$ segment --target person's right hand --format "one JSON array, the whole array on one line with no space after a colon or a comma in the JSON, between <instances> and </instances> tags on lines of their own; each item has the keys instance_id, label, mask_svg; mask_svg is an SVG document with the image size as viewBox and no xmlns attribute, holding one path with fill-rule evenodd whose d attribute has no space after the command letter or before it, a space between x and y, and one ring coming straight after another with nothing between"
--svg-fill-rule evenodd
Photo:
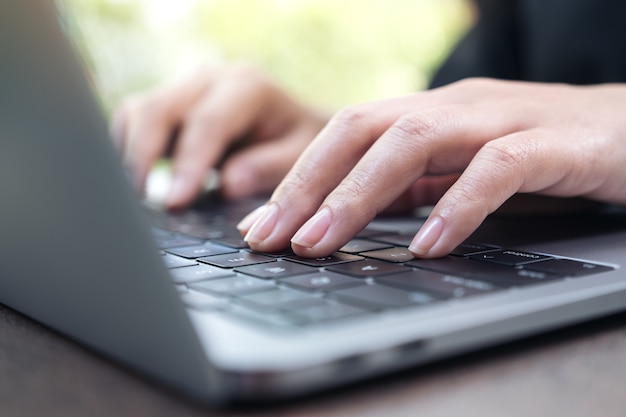
<instances>
[{"instance_id":1,"label":"person's right hand","mask_svg":"<svg viewBox=\"0 0 626 417\"><path fill-rule=\"evenodd\" d=\"M183 79L168 83L153 90L131 96L124 100L114 113L111 127L114 139L138 189L143 191L147 176L154 163L171 148L173 161L172 184L164 204L169 209L181 208L191 203L200 191L210 170L217 165L221 166L221 189L226 198L238 198L271 191L279 183L303 150L327 122L327 118L298 103L273 84L258 71L248 65L236 64L219 68L205 69ZM226 154L232 147L237 147L236 151Z\"/></svg>"}]
</instances>

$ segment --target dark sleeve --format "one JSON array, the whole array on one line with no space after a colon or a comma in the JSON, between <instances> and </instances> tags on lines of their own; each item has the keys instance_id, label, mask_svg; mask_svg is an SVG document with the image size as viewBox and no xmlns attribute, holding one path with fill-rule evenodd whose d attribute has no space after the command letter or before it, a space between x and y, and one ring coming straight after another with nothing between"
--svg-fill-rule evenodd
<instances>
[{"instance_id":1,"label":"dark sleeve","mask_svg":"<svg viewBox=\"0 0 626 417\"><path fill-rule=\"evenodd\" d=\"M431 87L441 86L468 77L481 77L546 82L562 82L574 84L590 84L612 82L626 82L626 1L612 0L476 0L480 15L477 23L457 46L432 79Z\"/></svg>"}]
</instances>

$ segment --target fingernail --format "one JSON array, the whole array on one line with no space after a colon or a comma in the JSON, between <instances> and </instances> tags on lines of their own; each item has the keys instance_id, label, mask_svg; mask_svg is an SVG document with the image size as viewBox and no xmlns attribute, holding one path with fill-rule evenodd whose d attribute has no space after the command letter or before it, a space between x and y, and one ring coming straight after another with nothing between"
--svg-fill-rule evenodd
<instances>
[{"instance_id":1,"label":"fingernail","mask_svg":"<svg viewBox=\"0 0 626 417\"><path fill-rule=\"evenodd\" d=\"M308 248L311 248L317 244L324 236L328 230L332 221L332 211L327 207L325 207L319 211L301 227L291 240L294 244Z\"/></svg>"},{"instance_id":2,"label":"fingernail","mask_svg":"<svg viewBox=\"0 0 626 417\"><path fill-rule=\"evenodd\" d=\"M437 242L441 236L443 231L443 219L439 216L435 216L431 218L424 224L410 244L409 249L411 252L417 255L423 256L427 254Z\"/></svg>"},{"instance_id":3,"label":"fingernail","mask_svg":"<svg viewBox=\"0 0 626 417\"><path fill-rule=\"evenodd\" d=\"M269 203L260 214L256 221L254 222L244 238L247 243L258 243L266 239L270 235L274 228L278 219L279 209L277 203Z\"/></svg>"},{"instance_id":4,"label":"fingernail","mask_svg":"<svg viewBox=\"0 0 626 417\"><path fill-rule=\"evenodd\" d=\"M268 207L266 204L257 208L245 216L236 226L239 231L243 233L247 233L254 223L258 220Z\"/></svg>"}]
</instances>

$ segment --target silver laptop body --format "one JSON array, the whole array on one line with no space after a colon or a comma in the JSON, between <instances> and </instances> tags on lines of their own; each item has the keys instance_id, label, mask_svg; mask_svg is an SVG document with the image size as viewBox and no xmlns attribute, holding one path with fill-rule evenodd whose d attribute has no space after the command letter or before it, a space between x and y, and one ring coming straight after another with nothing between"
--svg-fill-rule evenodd
<instances>
[{"instance_id":1,"label":"silver laptop body","mask_svg":"<svg viewBox=\"0 0 626 417\"><path fill-rule=\"evenodd\" d=\"M615 207L585 214L489 219L473 239L506 247L512 253L548 254L557 259L575 260L598 268L599 272L529 285L410 308L385 309L362 317L288 329L256 324L254 320L231 316L222 310L188 308L181 300L181 286L175 286L155 243L146 212L129 186L86 77L64 35L53 2L42 0L0 1L0 302L100 353L195 398L215 404L237 401L278 399L327 388L616 312L626 308L626 274L621 266L626 262L626 214ZM378 221L372 229L413 233L417 228L417 221ZM364 285L374 285L372 279L364 279ZM463 278L448 276L449 283Z\"/></svg>"}]
</instances>

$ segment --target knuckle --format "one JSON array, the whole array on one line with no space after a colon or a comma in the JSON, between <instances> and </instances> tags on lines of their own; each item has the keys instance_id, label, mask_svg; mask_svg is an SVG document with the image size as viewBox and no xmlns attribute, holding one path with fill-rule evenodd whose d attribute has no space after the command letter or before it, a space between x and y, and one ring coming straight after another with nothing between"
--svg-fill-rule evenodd
<instances>
[{"instance_id":1,"label":"knuckle","mask_svg":"<svg viewBox=\"0 0 626 417\"><path fill-rule=\"evenodd\" d=\"M343 207L348 212L350 216L354 216L372 218L382 209L378 207L376 200L372 201L368 185L371 181L368 181L367 175L355 170L352 175L345 178L333 194L333 199L337 202L339 207Z\"/></svg>"},{"instance_id":2,"label":"knuckle","mask_svg":"<svg viewBox=\"0 0 626 417\"><path fill-rule=\"evenodd\" d=\"M403 116L396 121L389 130L389 134L404 141L408 139L412 142L417 138L429 140L435 137L440 130L441 122L436 118L431 115L427 115L422 113L416 113Z\"/></svg>"},{"instance_id":3,"label":"knuckle","mask_svg":"<svg viewBox=\"0 0 626 417\"><path fill-rule=\"evenodd\" d=\"M531 158L535 148L535 143L531 140L527 140L513 143L511 140L493 140L484 145L482 150L483 156L494 168L504 172L516 172L523 168L527 161Z\"/></svg>"},{"instance_id":4,"label":"knuckle","mask_svg":"<svg viewBox=\"0 0 626 417\"><path fill-rule=\"evenodd\" d=\"M186 130L197 132L209 132L213 128L214 130L218 128L215 124L213 115L210 109L204 106L195 106L187 111L187 112L183 117L183 124Z\"/></svg>"},{"instance_id":5,"label":"knuckle","mask_svg":"<svg viewBox=\"0 0 626 417\"><path fill-rule=\"evenodd\" d=\"M153 92L146 92L142 93L138 93L131 96L124 100L122 107L129 113L135 115L148 116L148 117L160 115L164 112L164 108L162 100Z\"/></svg>"},{"instance_id":6,"label":"knuckle","mask_svg":"<svg viewBox=\"0 0 626 417\"><path fill-rule=\"evenodd\" d=\"M484 77L470 77L454 82L451 86L457 89L469 92L480 92L492 87L495 83L496 84L500 82L497 80Z\"/></svg>"},{"instance_id":7,"label":"knuckle","mask_svg":"<svg viewBox=\"0 0 626 417\"><path fill-rule=\"evenodd\" d=\"M369 118L369 114L363 107L359 106L349 106L351 107L346 107L340 110L335 114L331 120L330 124L349 127L359 126L364 125Z\"/></svg>"},{"instance_id":8,"label":"knuckle","mask_svg":"<svg viewBox=\"0 0 626 417\"><path fill-rule=\"evenodd\" d=\"M231 82L237 84L245 83L246 85L250 85L254 88L262 90L270 88L271 84L269 80L261 70L251 63L244 61L238 61L240 62L235 62L228 65L225 70L225 77Z\"/></svg>"}]
</instances>

